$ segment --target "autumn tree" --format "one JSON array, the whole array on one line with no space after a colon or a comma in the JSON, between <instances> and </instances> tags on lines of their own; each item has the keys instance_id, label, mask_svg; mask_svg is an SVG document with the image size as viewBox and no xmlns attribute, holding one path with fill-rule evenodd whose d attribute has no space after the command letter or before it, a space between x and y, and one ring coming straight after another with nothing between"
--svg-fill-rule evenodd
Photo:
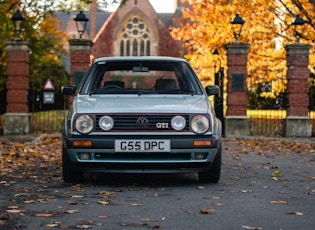
<instances>
[{"instance_id":1,"label":"autumn tree","mask_svg":"<svg viewBox=\"0 0 315 230\"><path fill-rule=\"evenodd\" d=\"M5 96L4 85L6 78L6 63L5 40L14 38L14 29L11 17L19 8L25 18L22 25L23 30L20 35L21 39L29 40L31 46L30 61L30 75L29 77L31 90L39 91L42 89L44 81L49 78L54 81L56 91L60 91L60 86L67 82L68 78L64 63L64 58L67 53L65 49L68 39L67 34L62 31L62 26L58 18L53 15L58 11L66 11L83 9L88 7L92 0L80 0L64 1L48 0L44 1L40 0L2 0L0 6L0 82L0 95L2 98ZM106 8L110 4L120 2L124 3L125 0L97 0L98 8ZM4 113L3 108L0 113Z\"/></svg>"},{"instance_id":2,"label":"autumn tree","mask_svg":"<svg viewBox=\"0 0 315 230\"><path fill-rule=\"evenodd\" d=\"M285 69L285 54L284 45L296 42L293 33L292 19L298 14L304 19L306 23L303 27L303 30L298 31L301 37L301 42L313 45L310 57L310 69L313 69L315 65L314 47L315 37L315 6L314 1L306 0L255 0L251 1L245 0L211 0L207 1L197 0L188 0L190 8L184 9L182 13L182 19L177 21L177 25L171 29L173 37L181 42L186 52L185 56L192 64L196 69L201 79L211 79L213 82L214 64L214 58L212 53L215 48L218 48L221 55L222 64L226 66L225 51L225 44L235 41L230 23L233 17L238 13L246 21L239 41L251 44L248 59L248 70L249 74L253 71L266 70ZM264 77L268 81L278 77L277 75L265 75Z\"/></svg>"},{"instance_id":3,"label":"autumn tree","mask_svg":"<svg viewBox=\"0 0 315 230\"><path fill-rule=\"evenodd\" d=\"M49 9L44 5L42 1L16 1L10 0L0 4L0 14L2 18L0 24L1 28L0 43L1 54L0 65L2 70L0 79L4 82L6 69L5 42L8 39L13 39L14 37L13 23L11 19L12 15L16 12L17 9L20 9L25 19L22 26L23 29L20 35L21 39L29 40L31 50L30 57L30 82L38 82L42 83L37 87L42 87L43 80L49 77L53 77L57 82L61 76L59 75L52 74L50 70L57 68L63 67L62 75L65 76L66 72L63 63L63 56L66 52L64 49L65 42L67 41L67 36L61 29L61 25L58 19L52 15Z\"/></svg>"}]
</instances>

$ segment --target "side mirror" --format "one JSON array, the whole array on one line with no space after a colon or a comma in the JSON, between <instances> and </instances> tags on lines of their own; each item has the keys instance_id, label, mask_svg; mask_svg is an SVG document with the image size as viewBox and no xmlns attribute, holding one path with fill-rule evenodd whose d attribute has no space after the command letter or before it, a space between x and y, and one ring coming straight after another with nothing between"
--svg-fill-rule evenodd
<instances>
[{"instance_id":1,"label":"side mirror","mask_svg":"<svg viewBox=\"0 0 315 230\"><path fill-rule=\"evenodd\" d=\"M219 95L219 87L217 85L213 85L211 86L207 86L205 89L208 96Z\"/></svg>"},{"instance_id":2,"label":"side mirror","mask_svg":"<svg viewBox=\"0 0 315 230\"><path fill-rule=\"evenodd\" d=\"M73 85L65 85L67 86L62 86L62 93L65 95L75 95L76 87Z\"/></svg>"}]
</instances>

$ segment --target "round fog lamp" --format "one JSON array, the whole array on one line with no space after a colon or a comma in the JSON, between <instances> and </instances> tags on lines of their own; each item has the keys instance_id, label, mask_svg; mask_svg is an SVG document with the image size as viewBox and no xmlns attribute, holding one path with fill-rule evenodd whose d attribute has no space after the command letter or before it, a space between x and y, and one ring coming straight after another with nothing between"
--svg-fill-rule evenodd
<instances>
[{"instance_id":1,"label":"round fog lamp","mask_svg":"<svg viewBox=\"0 0 315 230\"><path fill-rule=\"evenodd\" d=\"M112 129L114 125L114 120L109 116L102 116L99 121L99 125L102 130L107 131Z\"/></svg>"},{"instance_id":2,"label":"round fog lamp","mask_svg":"<svg viewBox=\"0 0 315 230\"><path fill-rule=\"evenodd\" d=\"M174 116L171 121L171 125L173 129L179 131L184 129L186 125L186 121L184 117L180 116Z\"/></svg>"}]
</instances>

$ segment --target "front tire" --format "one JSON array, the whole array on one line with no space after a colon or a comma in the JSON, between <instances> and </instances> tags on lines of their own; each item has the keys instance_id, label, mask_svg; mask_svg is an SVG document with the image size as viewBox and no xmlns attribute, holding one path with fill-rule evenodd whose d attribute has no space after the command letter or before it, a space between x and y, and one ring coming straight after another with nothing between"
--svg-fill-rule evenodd
<instances>
[{"instance_id":1,"label":"front tire","mask_svg":"<svg viewBox=\"0 0 315 230\"><path fill-rule=\"evenodd\" d=\"M78 170L78 169L74 163L71 160L65 148L66 147L63 147L62 152L62 171L64 183L65 182L73 183L82 181L84 178L84 172Z\"/></svg>"},{"instance_id":2,"label":"front tire","mask_svg":"<svg viewBox=\"0 0 315 230\"><path fill-rule=\"evenodd\" d=\"M199 180L200 182L209 183L218 183L220 179L221 170L222 156L222 152L221 143L220 145L216 155L211 165L209 170L203 172L199 172L198 174Z\"/></svg>"}]
</instances>

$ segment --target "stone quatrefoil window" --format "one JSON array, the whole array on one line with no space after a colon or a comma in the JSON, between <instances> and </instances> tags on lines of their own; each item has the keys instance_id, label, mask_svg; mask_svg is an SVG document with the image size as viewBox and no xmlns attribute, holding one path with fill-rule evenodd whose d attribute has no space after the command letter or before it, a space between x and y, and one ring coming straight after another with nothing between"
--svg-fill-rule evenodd
<instances>
[{"instance_id":1,"label":"stone quatrefoil window","mask_svg":"<svg viewBox=\"0 0 315 230\"><path fill-rule=\"evenodd\" d=\"M120 56L150 56L151 52L150 48L151 44L150 37L150 32L147 25L146 25L142 19L135 15L130 18L127 22L122 29L120 33Z\"/></svg>"}]
</instances>

